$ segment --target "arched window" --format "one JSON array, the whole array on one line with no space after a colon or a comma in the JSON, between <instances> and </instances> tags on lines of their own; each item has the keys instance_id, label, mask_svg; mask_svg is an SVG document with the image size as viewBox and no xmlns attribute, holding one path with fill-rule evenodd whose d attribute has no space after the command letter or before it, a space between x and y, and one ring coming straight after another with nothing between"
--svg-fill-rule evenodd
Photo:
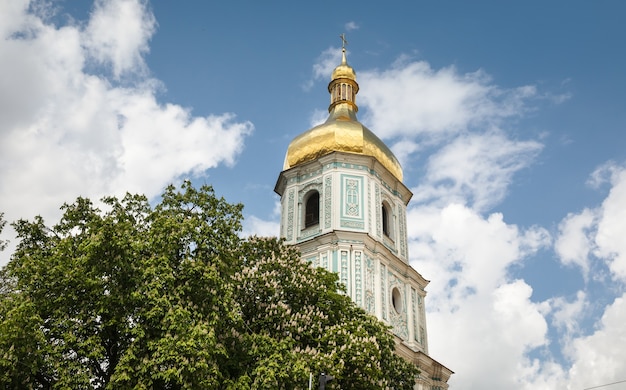
<instances>
[{"instance_id":1,"label":"arched window","mask_svg":"<svg viewBox=\"0 0 626 390\"><path fill-rule=\"evenodd\" d=\"M381 207L382 219L382 224L383 234L388 237L392 239L391 223L390 218L391 220L391 215L389 206L385 203L383 203Z\"/></svg>"},{"instance_id":2,"label":"arched window","mask_svg":"<svg viewBox=\"0 0 626 390\"><path fill-rule=\"evenodd\" d=\"M306 198L305 207L304 223L304 227L307 228L319 224L319 193L316 191L311 191Z\"/></svg>"}]
</instances>

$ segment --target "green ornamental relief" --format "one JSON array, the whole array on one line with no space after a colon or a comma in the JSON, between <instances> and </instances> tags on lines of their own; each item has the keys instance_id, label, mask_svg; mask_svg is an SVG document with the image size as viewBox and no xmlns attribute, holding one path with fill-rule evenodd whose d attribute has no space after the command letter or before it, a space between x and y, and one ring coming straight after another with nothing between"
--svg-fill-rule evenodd
<instances>
[{"instance_id":1,"label":"green ornamental relief","mask_svg":"<svg viewBox=\"0 0 626 390\"><path fill-rule=\"evenodd\" d=\"M354 273L355 295L355 301L357 305L361 307L363 306L362 297L362 253L359 251L354 251Z\"/></svg>"},{"instance_id":2,"label":"green ornamental relief","mask_svg":"<svg viewBox=\"0 0 626 390\"><path fill-rule=\"evenodd\" d=\"M376 309L375 305L374 286L375 271L374 270L374 262L372 258L366 256L365 265L365 309L368 313L375 314Z\"/></svg>"},{"instance_id":3,"label":"green ornamental relief","mask_svg":"<svg viewBox=\"0 0 626 390\"><path fill-rule=\"evenodd\" d=\"M332 177L328 175L325 179L324 186L324 225L326 229L331 228L332 208Z\"/></svg>"},{"instance_id":4,"label":"green ornamental relief","mask_svg":"<svg viewBox=\"0 0 626 390\"><path fill-rule=\"evenodd\" d=\"M389 321L392 327L392 332L405 341L408 339L407 308L406 296L404 283L400 280L391 272L389 272L388 277L389 283L390 299L394 301L389 310ZM394 292L398 294L396 298Z\"/></svg>"},{"instance_id":5,"label":"green ornamental relief","mask_svg":"<svg viewBox=\"0 0 626 390\"><path fill-rule=\"evenodd\" d=\"M295 196L295 189L290 189L287 202L287 230L286 239L290 241L293 240L294 222L294 218Z\"/></svg>"}]
</instances>

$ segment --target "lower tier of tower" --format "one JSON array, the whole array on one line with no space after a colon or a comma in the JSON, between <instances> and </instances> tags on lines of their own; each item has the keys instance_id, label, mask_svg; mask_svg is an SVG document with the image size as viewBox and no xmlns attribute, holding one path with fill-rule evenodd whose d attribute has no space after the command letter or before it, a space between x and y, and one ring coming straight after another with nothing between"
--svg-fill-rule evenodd
<instances>
[{"instance_id":1,"label":"lower tier of tower","mask_svg":"<svg viewBox=\"0 0 626 390\"><path fill-rule=\"evenodd\" d=\"M346 292L356 304L372 315L389 325L396 340L396 349L398 354L419 367L422 373L416 384L416 389L447 389L447 383L452 371L428 356L428 341L425 306L426 293L425 288L428 282L408 264L400 260L384 245L367 235L343 231L334 231L298 244L303 259L316 267L320 267L337 274L340 282L345 286Z\"/></svg>"}]
</instances>

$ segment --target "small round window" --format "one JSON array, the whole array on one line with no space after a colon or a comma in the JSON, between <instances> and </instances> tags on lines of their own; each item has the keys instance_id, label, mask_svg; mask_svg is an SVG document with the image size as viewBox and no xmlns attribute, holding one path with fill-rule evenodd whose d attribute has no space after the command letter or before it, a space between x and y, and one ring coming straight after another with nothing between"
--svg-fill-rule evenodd
<instances>
[{"instance_id":1,"label":"small round window","mask_svg":"<svg viewBox=\"0 0 626 390\"><path fill-rule=\"evenodd\" d=\"M396 287L394 287L391 293L391 297L392 305L395 311L399 314L401 313L403 308L402 301L402 296L400 290Z\"/></svg>"}]
</instances>

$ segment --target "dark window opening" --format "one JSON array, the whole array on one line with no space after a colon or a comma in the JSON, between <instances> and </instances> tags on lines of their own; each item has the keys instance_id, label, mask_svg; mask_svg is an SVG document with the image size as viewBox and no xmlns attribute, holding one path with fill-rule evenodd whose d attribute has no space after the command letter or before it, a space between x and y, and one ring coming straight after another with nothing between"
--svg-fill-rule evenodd
<instances>
[{"instance_id":1,"label":"dark window opening","mask_svg":"<svg viewBox=\"0 0 626 390\"><path fill-rule=\"evenodd\" d=\"M383 234L388 237L390 236L389 227L388 213L386 208L385 205L382 205L382 222Z\"/></svg>"},{"instance_id":2,"label":"dark window opening","mask_svg":"<svg viewBox=\"0 0 626 390\"><path fill-rule=\"evenodd\" d=\"M403 308L402 301L402 297L400 291L397 287L394 287L392 291L391 297L392 299L392 305L395 311L399 314L401 313Z\"/></svg>"},{"instance_id":3,"label":"dark window opening","mask_svg":"<svg viewBox=\"0 0 626 390\"><path fill-rule=\"evenodd\" d=\"M315 191L307 198L305 208L305 228L319 224L319 192Z\"/></svg>"}]
</instances>

